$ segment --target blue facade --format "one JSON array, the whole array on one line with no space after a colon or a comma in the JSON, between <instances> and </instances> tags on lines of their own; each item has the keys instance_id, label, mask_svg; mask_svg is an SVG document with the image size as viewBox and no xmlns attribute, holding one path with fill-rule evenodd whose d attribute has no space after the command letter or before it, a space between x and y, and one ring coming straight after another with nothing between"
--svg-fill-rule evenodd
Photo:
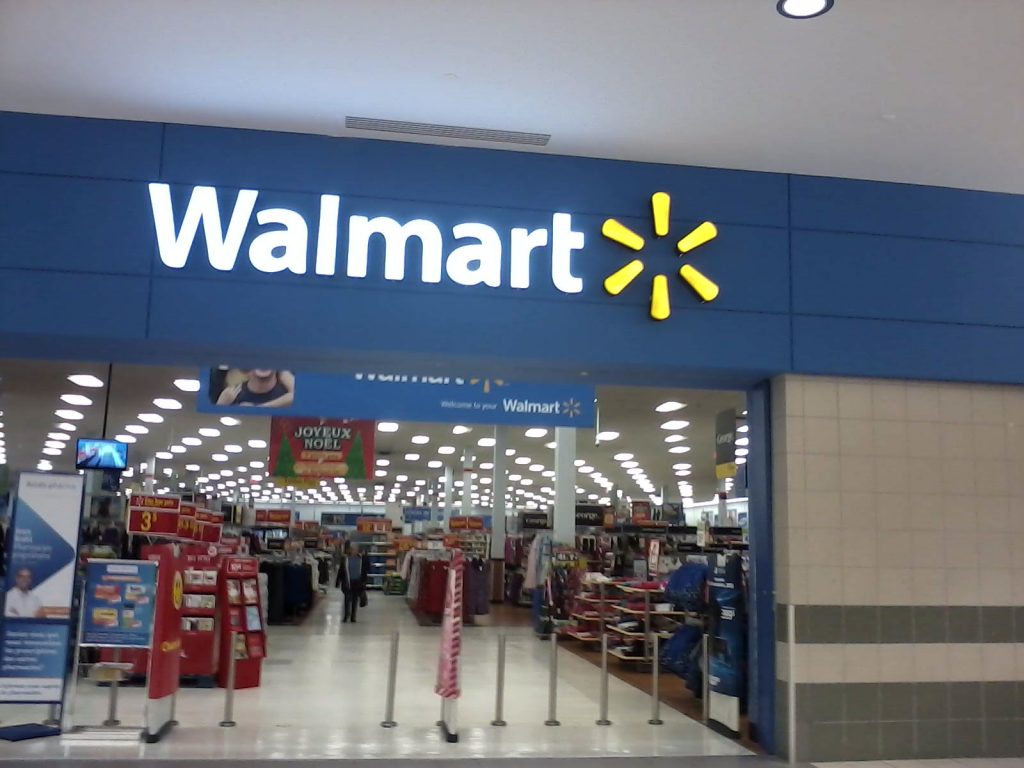
<instances>
[{"instance_id":1,"label":"blue facade","mask_svg":"<svg viewBox=\"0 0 1024 768\"><path fill-rule=\"evenodd\" d=\"M598 382L731 385L742 387L783 372L1007 382L1024 382L1024 359L1006 352L1024 343L1024 306L1014 295L1024 282L1024 198L998 194L865 182L262 132L0 113L0 276L6 289L0 313L0 354L200 364L273 362L300 370L349 370L375 363L428 369L439 359L474 372L567 380L585 373ZM159 261L147 185L155 180L171 184L178 225L193 185L217 186L225 226L239 188L259 189L258 209L275 205L299 211L307 220L314 249L320 194L340 195L342 221L352 214L431 219L446 233L445 253L454 246L449 227L463 221L486 222L501 234L506 256L501 287L383 280L382 249L372 250L366 279L344 276L345 228L338 235L340 275L263 274L250 266L245 253L259 226L248 227L236 269L222 273L209 267L200 235L184 270L170 270ZM562 294L552 284L545 249L538 252L529 289L509 288L507 252L511 227L550 228L554 212L569 212L587 244L573 256L573 271L585 280L582 293ZM645 273L619 297L606 296L601 281L634 255L599 235L602 221L612 216L649 236L649 195L661 189L673 195L672 238L648 238ZM704 306L673 273L681 262L671 244L705 218L718 224L720 236L687 259L722 286L719 300ZM673 316L660 324L647 317L650 276L658 271L670 275ZM419 274L419 256L411 246L406 276Z\"/></svg>"}]
</instances>

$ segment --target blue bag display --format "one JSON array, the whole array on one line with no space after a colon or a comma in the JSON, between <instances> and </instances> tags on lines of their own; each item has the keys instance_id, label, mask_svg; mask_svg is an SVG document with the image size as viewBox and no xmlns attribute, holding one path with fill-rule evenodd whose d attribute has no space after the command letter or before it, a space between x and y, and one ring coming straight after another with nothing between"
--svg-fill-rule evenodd
<instances>
[{"instance_id":1,"label":"blue bag display","mask_svg":"<svg viewBox=\"0 0 1024 768\"><path fill-rule=\"evenodd\" d=\"M666 585L666 599L674 604L678 610L702 612L705 606L705 590L708 574L708 568L704 563L688 562L682 565L672 573Z\"/></svg>"}]
</instances>

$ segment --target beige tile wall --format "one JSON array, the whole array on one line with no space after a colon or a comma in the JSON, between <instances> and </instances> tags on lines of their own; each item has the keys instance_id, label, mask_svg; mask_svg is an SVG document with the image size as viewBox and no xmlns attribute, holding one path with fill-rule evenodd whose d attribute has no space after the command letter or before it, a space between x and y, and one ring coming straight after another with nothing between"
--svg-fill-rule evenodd
<instances>
[{"instance_id":1,"label":"beige tile wall","mask_svg":"<svg viewBox=\"0 0 1024 768\"><path fill-rule=\"evenodd\" d=\"M776 381L773 396L774 504L777 602L820 605L1024 605L1024 388L787 376Z\"/></svg>"}]
</instances>

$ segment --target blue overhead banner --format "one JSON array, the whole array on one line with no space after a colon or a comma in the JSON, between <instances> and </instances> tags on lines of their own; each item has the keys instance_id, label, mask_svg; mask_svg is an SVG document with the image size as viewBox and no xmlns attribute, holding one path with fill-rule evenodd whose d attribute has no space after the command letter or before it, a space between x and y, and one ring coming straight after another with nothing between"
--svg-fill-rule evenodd
<instances>
[{"instance_id":1,"label":"blue overhead banner","mask_svg":"<svg viewBox=\"0 0 1024 768\"><path fill-rule=\"evenodd\" d=\"M229 413L243 409L248 416L263 411L267 416L276 415L429 422L466 423L497 425L591 428L596 421L595 388L587 385L522 383L493 378L362 373L346 375L298 374L283 370L261 369L246 370L219 368L211 371L198 394L197 409L202 412Z\"/></svg>"},{"instance_id":2,"label":"blue overhead banner","mask_svg":"<svg viewBox=\"0 0 1024 768\"><path fill-rule=\"evenodd\" d=\"M426 522L430 522L432 515L432 509L429 507L403 507L403 519L405 523Z\"/></svg>"},{"instance_id":3,"label":"blue overhead banner","mask_svg":"<svg viewBox=\"0 0 1024 768\"><path fill-rule=\"evenodd\" d=\"M61 703L70 635L70 619L84 482L82 475L63 475L25 472L19 476L10 535L4 594L3 618L0 627L0 702Z\"/></svg>"}]
</instances>

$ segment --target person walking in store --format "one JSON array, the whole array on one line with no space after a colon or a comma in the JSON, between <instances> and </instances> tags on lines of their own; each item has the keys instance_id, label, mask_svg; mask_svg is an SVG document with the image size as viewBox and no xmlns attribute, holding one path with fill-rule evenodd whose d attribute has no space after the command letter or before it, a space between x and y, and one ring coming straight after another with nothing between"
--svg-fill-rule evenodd
<instances>
[{"instance_id":1,"label":"person walking in store","mask_svg":"<svg viewBox=\"0 0 1024 768\"><path fill-rule=\"evenodd\" d=\"M343 614L343 623L356 622L357 608L364 597L366 577L366 560L360 552L358 545L353 542L341 570L341 587L344 595Z\"/></svg>"}]
</instances>

